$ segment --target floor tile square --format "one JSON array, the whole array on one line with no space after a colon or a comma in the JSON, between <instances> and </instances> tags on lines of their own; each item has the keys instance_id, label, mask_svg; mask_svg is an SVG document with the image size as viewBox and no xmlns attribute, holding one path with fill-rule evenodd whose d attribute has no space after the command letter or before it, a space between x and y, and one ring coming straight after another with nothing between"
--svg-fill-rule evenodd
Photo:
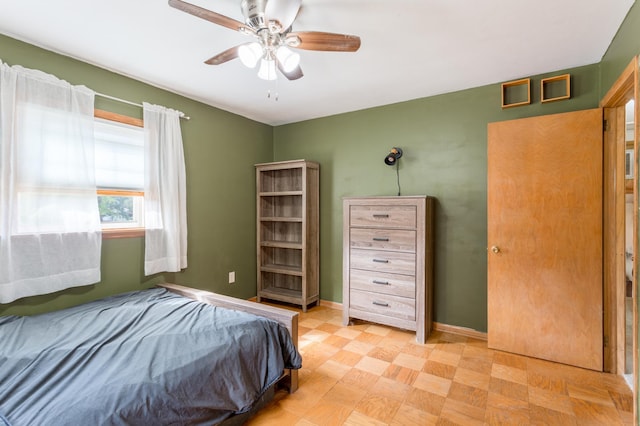
<instances>
[{"instance_id":1,"label":"floor tile square","mask_svg":"<svg viewBox=\"0 0 640 426\"><path fill-rule=\"evenodd\" d=\"M457 367L461 358L460 354L444 351L438 349L434 349L430 354L428 359L432 361L440 362L441 363L451 365Z\"/></svg>"},{"instance_id":2,"label":"floor tile square","mask_svg":"<svg viewBox=\"0 0 640 426\"><path fill-rule=\"evenodd\" d=\"M527 402L529 399L529 394L528 387L517 383L504 380L494 377L490 377L489 388L489 392L497 394L513 399Z\"/></svg>"},{"instance_id":3,"label":"floor tile square","mask_svg":"<svg viewBox=\"0 0 640 426\"><path fill-rule=\"evenodd\" d=\"M388 335L391 331L392 330L388 327L373 324L366 328L365 332L378 335L383 337Z\"/></svg>"},{"instance_id":4,"label":"floor tile square","mask_svg":"<svg viewBox=\"0 0 640 426\"><path fill-rule=\"evenodd\" d=\"M378 376L372 373L361 370L356 368L352 368L348 373L344 375L340 382L345 384L354 386L368 391L373 383L377 382Z\"/></svg>"},{"instance_id":5,"label":"floor tile square","mask_svg":"<svg viewBox=\"0 0 640 426\"><path fill-rule=\"evenodd\" d=\"M301 339L309 340L313 341L320 342L324 340L330 336L331 334L327 333L327 332L316 329L313 329L301 336Z\"/></svg>"},{"instance_id":6,"label":"floor tile square","mask_svg":"<svg viewBox=\"0 0 640 426\"><path fill-rule=\"evenodd\" d=\"M478 408L485 409L487 404L488 391L463 384L454 381L451 386L447 397L448 401L450 399L458 401Z\"/></svg>"},{"instance_id":7,"label":"floor tile square","mask_svg":"<svg viewBox=\"0 0 640 426\"><path fill-rule=\"evenodd\" d=\"M608 391L614 404L619 411L629 412L633 413L633 396L628 394L623 394L618 392L612 391Z\"/></svg>"},{"instance_id":8,"label":"floor tile square","mask_svg":"<svg viewBox=\"0 0 640 426\"><path fill-rule=\"evenodd\" d=\"M484 426L484 421L486 409L477 407L458 401L447 398L440 415L441 419L450 421L456 424L474 426Z\"/></svg>"},{"instance_id":9,"label":"floor tile square","mask_svg":"<svg viewBox=\"0 0 640 426\"><path fill-rule=\"evenodd\" d=\"M376 346L371 344L355 340L354 339L343 347L343 349L363 355L367 354Z\"/></svg>"},{"instance_id":10,"label":"floor tile square","mask_svg":"<svg viewBox=\"0 0 640 426\"><path fill-rule=\"evenodd\" d=\"M316 368L316 372L327 376L333 378L337 379L341 379L346 373L350 371L352 367L338 362L332 359L330 359Z\"/></svg>"},{"instance_id":11,"label":"floor tile square","mask_svg":"<svg viewBox=\"0 0 640 426\"><path fill-rule=\"evenodd\" d=\"M368 343L373 345L377 345L383 338L383 336L365 331L359 335L354 339L361 342L363 342Z\"/></svg>"},{"instance_id":12,"label":"floor tile square","mask_svg":"<svg viewBox=\"0 0 640 426\"><path fill-rule=\"evenodd\" d=\"M302 319L299 322L299 327L303 327L311 329L314 329L319 326L325 323L324 322L324 321L319 320L307 317L308 318Z\"/></svg>"},{"instance_id":13,"label":"floor tile square","mask_svg":"<svg viewBox=\"0 0 640 426\"><path fill-rule=\"evenodd\" d=\"M484 375L490 375L493 363L492 357L482 357L470 356L463 354L457 366L468 370L472 370Z\"/></svg>"},{"instance_id":14,"label":"floor tile square","mask_svg":"<svg viewBox=\"0 0 640 426\"><path fill-rule=\"evenodd\" d=\"M411 341L403 345L405 346L401 346L401 351L406 354L412 355L423 358L428 359L430 355L434 348L427 345L422 345L415 342Z\"/></svg>"},{"instance_id":15,"label":"floor tile square","mask_svg":"<svg viewBox=\"0 0 640 426\"><path fill-rule=\"evenodd\" d=\"M327 333L332 334L341 329L341 327L336 325L325 322L324 322L316 327L314 328L317 330L327 332Z\"/></svg>"},{"instance_id":16,"label":"floor tile square","mask_svg":"<svg viewBox=\"0 0 640 426\"><path fill-rule=\"evenodd\" d=\"M496 351L493 357L494 364L495 363L523 370L527 370L527 358L523 356L518 355L499 351Z\"/></svg>"},{"instance_id":17,"label":"floor tile square","mask_svg":"<svg viewBox=\"0 0 640 426\"><path fill-rule=\"evenodd\" d=\"M509 406L502 408L492 406L488 406L485 413L485 422L487 425L496 426L502 425L506 426L517 425L528 425L532 424L529 415L528 404L525 408L520 408Z\"/></svg>"},{"instance_id":18,"label":"floor tile square","mask_svg":"<svg viewBox=\"0 0 640 426\"><path fill-rule=\"evenodd\" d=\"M352 328L346 327L344 327L332 334L343 337L351 340L356 338L358 335L362 333L362 331Z\"/></svg>"},{"instance_id":19,"label":"floor tile square","mask_svg":"<svg viewBox=\"0 0 640 426\"><path fill-rule=\"evenodd\" d=\"M356 411L352 411L350 415L346 420L344 424L346 426L386 426L387 423L382 422Z\"/></svg>"},{"instance_id":20,"label":"floor tile square","mask_svg":"<svg viewBox=\"0 0 640 426\"><path fill-rule=\"evenodd\" d=\"M438 395L445 397L447 396L452 382L453 381L429 374L420 372L413 384L413 386L419 389L425 390Z\"/></svg>"},{"instance_id":21,"label":"floor tile square","mask_svg":"<svg viewBox=\"0 0 640 426\"><path fill-rule=\"evenodd\" d=\"M345 350L340 350L330 358L333 360L342 364L354 367L362 358L364 356L358 353ZM304 358L303 361L304 364Z\"/></svg>"},{"instance_id":22,"label":"floor tile square","mask_svg":"<svg viewBox=\"0 0 640 426\"><path fill-rule=\"evenodd\" d=\"M383 377L395 380L404 384L411 385L414 383L419 373L418 371L411 369L392 364L391 364L383 374Z\"/></svg>"},{"instance_id":23,"label":"floor tile square","mask_svg":"<svg viewBox=\"0 0 640 426\"><path fill-rule=\"evenodd\" d=\"M340 348L344 347L347 344L351 342L351 340L340 336L334 335L330 335L330 336L326 338L323 342L323 343L328 344L335 347Z\"/></svg>"},{"instance_id":24,"label":"floor tile square","mask_svg":"<svg viewBox=\"0 0 640 426\"><path fill-rule=\"evenodd\" d=\"M370 392L377 395L403 402L410 393L413 388L411 385L405 384L388 378L380 377L376 383L371 387Z\"/></svg>"},{"instance_id":25,"label":"floor tile square","mask_svg":"<svg viewBox=\"0 0 640 426\"><path fill-rule=\"evenodd\" d=\"M615 406L609 404L605 405L581 399L571 398L573 408L578 424L596 424L609 425L620 424L622 420Z\"/></svg>"},{"instance_id":26,"label":"floor tile square","mask_svg":"<svg viewBox=\"0 0 640 426\"><path fill-rule=\"evenodd\" d=\"M375 394L368 394L361 399L356 406L355 411L359 412L367 416L375 419L386 424L388 424L393 418L401 403L398 401Z\"/></svg>"},{"instance_id":27,"label":"floor tile square","mask_svg":"<svg viewBox=\"0 0 640 426\"><path fill-rule=\"evenodd\" d=\"M614 402L611 398L611 396L607 390L595 388L591 386L588 387L571 384L567 386L568 395L573 399L578 399L598 404L610 406L614 406Z\"/></svg>"},{"instance_id":28,"label":"floor tile square","mask_svg":"<svg viewBox=\"0 0 640 426\"><path fill-rule=\"evenodd\" d=\"M448 364L444 364L436 361L427 360L425 364L422 369L422 373L423 372L441 377L448 379L453 379L456 373L457 367Z\"/></svg>"},{"instance_id":29,"label":"floor tile square","mask_svg":"<svg viewBox=\"0 0 640 426\"><path fill-rule=\"evenodd\" d=\"M368 354L368 356L389 362L392 362L395 358L400 352L400 349L397 347L393 347L375 346Z\"/></svg>"},{"instance_id":30,"label":"floor tile square","mask_svg":"<svg viewBox=\"0 0 640 426\"><path fill-rule=\"evenodd\" d=\"M304 418L313 423L319 425L339 425L343 424L353 410L343 405L321 400L309 409L309 411L305 414Z\"/></svg>"},{"instance_id":31,"label":"floor tile square","mask_svg":"<svg viewBox=\"0 0 640 426\"><path fill-rule=\"evenodd\" d=\"M494 377L524 385L527 385L527 371L517 368L495 363L492 365L491 377Z\"/></svg>"},{"instance_id":32,"label":"floor tile square","mask_svg":"<svg viewBox=\"0 0 640 426\"><path fill-rule=\"evenodd\" d=\"M367 356L364 356L355 366L355 367L368 372L381 376L386 370L391 363Z\"/></svg>"},{"instance_id":33,"label":"floor tile square","mask_svg":"<svg viewBox=\"0 0 640 426\"><path fill-rule=\"evenodd\" d=\"M573 406L569 397L564 395L532 387L529 387L528 391L530 404L532 404L570 415L574 415Z\"/></svg>"},{"instance_id":34,"label":"floor tile square","mask_svg":"<svg viewBox=\"0 0 640 426\"><path fill-rule=\"evenodd\" d=\"M435 426L438 422L438 416L429 413L406 404L402 404L399 408L390 424L392 426Z\"/></svg>"},{"instance_id":35,"label":"floor tile square","mask_svg":"<svg viewBox=\"0 0 640 426\"><path fill-rule=\"evenodd\" d=\"M529 404L527 400L518 398L512 398L511 396L493 392L489 390L487 398L487 410L490 406L495 409L506 411L524 411L528 412L529 408Z\"/></svg>"},{"instance_id":36,"label":"floor tile square","mask_svg":"<svg viewBox=\"0 0 640 426\"><path fill-rule=\"evenodd\" d=\"M464 344L452 342L442 342L437 344L435 349L438 350L455 354L460 355L463 353L465 346Z\"/></svg>"},{"instance_id":37,"label":"floor tile square","mask_svg":"<svg viewBox=\"0 0 640 426\"><path fill-rule=\"evenodd\" d=\"M427 360L423 358L412 355L410 355L403 353L399 353L393 361L394 364L419 371L423 368Z\"/></svg>"},{"instance_id":38,"label":"floor tile square","mask_svg":"<svg viewBox=\"0 0 640 426\"><path fill-rule=\"evenodd\" d=\"M541 374L537 372L528 372L528 385L534 387L558 393L568 395L567 386L565 380L561 378L551 376L547 374Z\"/></svg>"},{"instance_id":39,"label":"floor tile square","mask_svg":"<svg viewBox=\"0 0 640 426\"><path fill-rule=\"evenodd\" d=\"M544 407L531 403L529 406L529 415L531 424L535 425L556 426L583 426L578 423L575 417L571 414L569 414Z\"/></svg>"},{"instance_id":40,"label":"floor tile square","mask_svg":"<svg viewBox=\"0 0 640 426\"><path fill-rule=\"evenodd\" d=\"M405 400L405 404L417 409L424 411L436 416L439 416L446 400L445 397L417 388L413 388Z\"/></svg>"},{"instance_id":41,"label":"floor tile square","mask_svg":"<svg viewBox=\"0 0 640 426\"><path fill-rule=\"evenodd\" d=\"M489 389L490 380L491 380L490 376L476 372L477 371L469 370L464 368L458 367L453 378L454 382L459 383L466 385L486 391Z\"/></svg>"},{"instance_id":42,"label":"floor tile square","mask_svg":"<svg viewBox=\"0 0 640 426\"><path fill-rule=\"evenodd\" d=\"M326 401L338 404L344 405L348 407L353 408L367 392L367 391L361 388L343 383L339 382L334 385L330 390L326 392L323 398Z\"/></svg>"}]
</instances>

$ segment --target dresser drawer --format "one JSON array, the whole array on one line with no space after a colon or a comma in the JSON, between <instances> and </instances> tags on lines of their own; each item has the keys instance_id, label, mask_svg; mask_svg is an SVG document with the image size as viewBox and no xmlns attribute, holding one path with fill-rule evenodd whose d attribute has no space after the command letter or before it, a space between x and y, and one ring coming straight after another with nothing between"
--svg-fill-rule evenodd
<instances>
[{"instance_id":1,"label":"dresser drawer","mask_svg":"<svg viewBox=\"0 0 640 426\"><path fill-rule=\"evenodd\" d=\"M416 206L386 206L364 205L353 205L350 211L350 226L379 227L389 227L412 228L416 227L416 220L417 213Z\"/></svg>"},{"instance_id":2,"label":"dresser drawer","mask_svg":"<svg viewBox=\"0 0 640 426\"><path fill-rule=\"evenodd\" d=\"M352 228L350 231L350 243L352 248L367 248L385 250L389 250L415 252L416 244L416 231L410 230L384 229Z\"/></svg>"},{"instance_id":3,"label":"dresser drawer","mask_svg":"<svg viewBox=\"0 0 640 426\"><path fill-rule=\"evenodd\" d=\"M364 292L356 289L351 289L350 296L350 308L379 314L402 319L411 320L415 320L415 299L395 296Z\"/></svg>"},{"instance_id":4,"label":"dresser drawer","mask_svg":"<svg viewBox=\"0 0 640 426\"><path fill-rule=\"evenodd\" d=\"M394 273L408 275L415 275L416 259L415 253L410 253L360 249L350 249L350 258L351 268L373 271Z\"/></svg>"},{"instance_id":5,"label":"dresser drawer","mask_svg":"<svg viewBox=\"0 0 640 426\"><path fill-rule=\"evenodd\" d=\"M415 298L415 276L393 274L352 269L350 272L350 285L352 289L360 290L369 292L399 296L409 298Z\"/></svg>"}]
</instances>

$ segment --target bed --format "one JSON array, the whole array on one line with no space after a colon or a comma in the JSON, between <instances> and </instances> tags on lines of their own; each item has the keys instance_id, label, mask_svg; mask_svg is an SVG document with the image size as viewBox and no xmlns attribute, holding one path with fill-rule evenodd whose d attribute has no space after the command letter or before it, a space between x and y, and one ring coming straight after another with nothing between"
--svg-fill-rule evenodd
<instances>
[{"instance_id":1,"label":"bed","mask_svg":"<svg viewBox=\"0 0 640 426\"><path fill-rule=\"evenodd\" d=\"M0 425L159 425L236 424L261 405L277 383L286 383L291 393L297 389L297 369L301 367L301 357L297 350L297 313L281 309L172 284L164 284L158 288L121 294L60 311L29 317L8 316L0 318Z\"/></svg>"}]
</instances>

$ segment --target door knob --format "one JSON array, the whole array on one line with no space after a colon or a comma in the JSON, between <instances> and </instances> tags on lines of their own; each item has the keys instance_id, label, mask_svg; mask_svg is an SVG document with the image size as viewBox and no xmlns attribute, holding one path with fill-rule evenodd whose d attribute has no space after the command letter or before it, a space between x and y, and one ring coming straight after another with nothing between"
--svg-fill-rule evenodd
<instances>
[{"instance_id":1,"label":"door knob","mask_svg":"<svg viewBox=\"0 0 640 426\"><path fill-rule=\"evenodd\" d=\"M497 246L492 246L491 250L492 250L493 253L498 254L500 252L500 248Z\"/></svg>"}]
</instances>

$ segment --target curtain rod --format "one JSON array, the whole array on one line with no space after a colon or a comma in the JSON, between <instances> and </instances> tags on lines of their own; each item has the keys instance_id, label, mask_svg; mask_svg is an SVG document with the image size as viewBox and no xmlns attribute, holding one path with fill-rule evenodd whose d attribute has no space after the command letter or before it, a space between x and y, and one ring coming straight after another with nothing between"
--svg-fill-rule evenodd
<instances>
[{"instance_id":1,"label":"curtain rod","mask_svg":"<svg viewBox=\"0 0 640 426\"><path fill-rule=\"evenodd\" d=\"M123 99L108 95L97 92L95 92L95 95L108 99L138 107L143 108L143 104L137 103ZM185 120L190 120L190 117L185 115L183 112L180 112L180 118L187 119Z\"/></svg>"}]
</instances>

